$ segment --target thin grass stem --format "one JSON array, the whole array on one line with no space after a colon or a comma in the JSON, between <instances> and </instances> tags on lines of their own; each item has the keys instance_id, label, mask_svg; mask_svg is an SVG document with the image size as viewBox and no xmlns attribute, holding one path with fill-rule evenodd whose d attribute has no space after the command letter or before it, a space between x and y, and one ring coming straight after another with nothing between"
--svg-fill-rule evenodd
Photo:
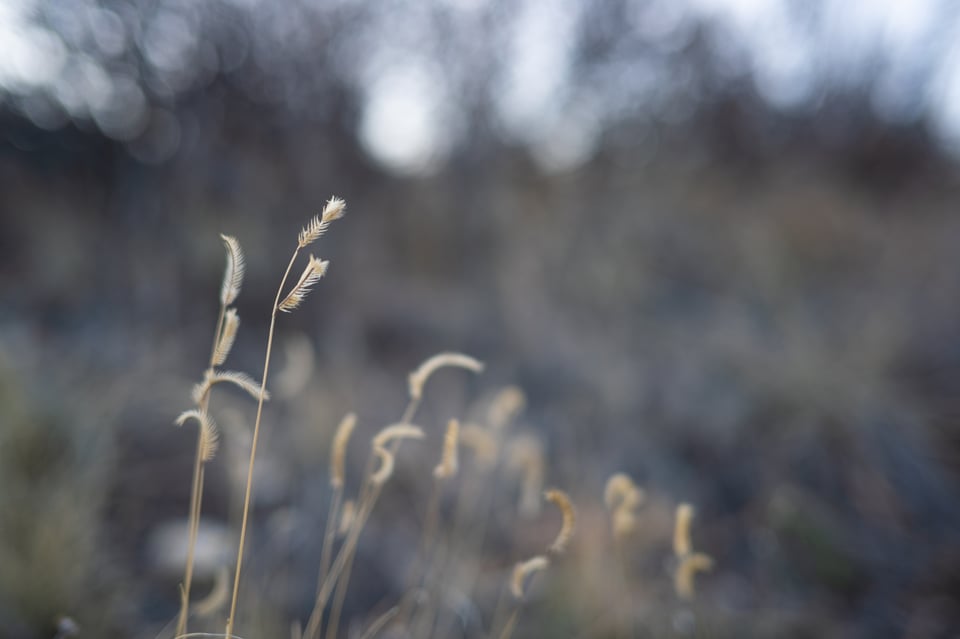
<instances>
[{"instance_id":1,"label":"thin grass stem","mask_svg":"<svg viewBox=\"0 0 960 639\"><path fill-rule=\"evenodd\" d=\"M226 626L226 634L231 635L234 626L238 593L251 497L253 474L263 407L271 354L276 318L281 297L287 280L300 250L299 246L294 251L277 291L271 314L261 387L251 447L246 484L244 503L234 580L233 585L230 611Z\"/></svg>"}]
</instances>

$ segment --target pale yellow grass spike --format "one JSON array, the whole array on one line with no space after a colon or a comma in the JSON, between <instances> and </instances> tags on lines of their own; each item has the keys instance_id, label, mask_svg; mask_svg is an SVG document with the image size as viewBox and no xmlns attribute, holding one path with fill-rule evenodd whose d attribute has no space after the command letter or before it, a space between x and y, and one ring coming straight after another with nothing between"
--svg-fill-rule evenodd
<instances>
[{"instance_id":1,"label":"pale yellow grass spike","mask_svg":"<svg viewBox=\"0 0 960 639\"><path fill-rule=\"evenodd\" d=\"M192 419L196 420L200 427L200 457L203 462L210 461L214 456L218 447L219 441L219 433L216 424L210 415L204 411L196 409L190 409L180 414L175 421L176 426L182 426L187 420Z\"/></svg>"},{"instance_id":2,"label":"pale yellow grass spike","mask_svg":"<svg viewBox=\"0 0 960 639\"><path fill-rule=\"evenodd\" d=\"M629 494L637 489L632 479L624 473L618 473L611 476L606 483L604 493L604 501L607 508L612 510L616 509Z\"/></svg>"},{"instance_id":3,"label":"pale yellow grass spike","mask_svg":"<svg viewBox=\"0 0 960 639\"><path fill-rule=\"evenodd\" d=\"M421 439L425 436L423 430L417 426L405 423L397 423L382 429L372 440L373 453L380 459L381 464L379 469L369 479L375 485L381 485L389 479L393 472L395 460L393 454L386 449L386 445L396 440L407 439Z\"/></svg>"},{"instance_id":4,"label":"pale yellow grass spike","mask_svg":"<svg viewBox=\"0 0 960 639\"><path fill-rule=\"evenodd\" d=\"M604 500L607 507L612 510L611 521L614 538L620 540L625 538L635 532L637 525L637 519L635 510L645 500L645 494L643 490L634 484L631 478L623 473L617 473L609 478L604 491Z\"/></svg>"},{"instance_id":5,"label":"pale yellow grass spike","mask_svg":"<svg viewBox=\"0 0 960 639\"><path fill-rule=\"evenodd\" d=\"M204 381L194 386L193 393L194 400L199 400L214 385L220 383L229 383L234 385L251 395L255 399L259 399L261 392L261 384L245 373L236 371L224 371L208 369L205 374ZM262 396L265 401L270 399L270 394L265 389Z\"/></svg>"},{"instance_id":6,"label":"pale yellow grass spike","mask_svg":"<svg viewBox=\"0 0 960 639\"><path fill-rule=\"evenodd\" d=\"M692 505L688 503L682 503L676 507L676 515L673 542L674 553L676 557L681 558L689 554L692 548L690 534L691 523L694 515L694 509Z\"/></svg>"},{"instance_id":7,"label":"pale yellow grass spike","mask_svg":"<svg viewBox=\"0 0 960 639\"><path fill-rule=\"evenodd\" d=\"M221 303L225 308L235 301L240 291L245 269L245 260L238 241L234 237L220 234L227 250L227 263L221 289Z\"/></svg>"},{"instance_id":8,"label":"pale yellow grass spike","mask_svg":"<svg viewBox=\"0 0 960 639\"><path fill-rule=\"evenodd\" d=\"M212 366L219 366L223 364L231 351L235 341L240 321L236 309L231 308L226 310L220 335L215 348L212 360Z\"/></svg>"},{"instance_id":9,"label":"pale yellow grass spike","mask_svg":"<svg viewBox=\"0 0 960 639\"><path fill-rule=\"evenodd\" d=\"M391 477L394 469L394 455L384 448L376 446L373 450L374 454L380 459L380 466L378 470L371 475L370 480L373 485L382 485Z\"/></svg>"},{"instance_id":10,"label":"pale yellow grass spike","mask_svg":"<svg viewBox=\"0 0 960 639\"><path fill-rule=\"evenodd\" d=\"M377 433L372 440L372 445L375 449L384 447L392 441L400 439L422 439L424 436L424 431L419 427L415 425L407 423L396 423L386 427Z\"/></svg>"},{"instance_id":11,"label":"pale yellow grass spike","mask_svg":"<svg viewBox=\"0 0 960 639\"><path fill-rule=\"evenodd\" d=\"M708 555L701 553L693 553L684 556L680 561L675 574L675 589L678 596L684 599L689 600L693 598L695 593L694 580L696 573L708 571L712 569L714 562Z\"/></svg>"},{"instance_id":12,"label":"pale yellow grass spike","mask_svg":"<svg viewBox=\"0 0 960 639\"><path fill-rule=\"evenodd\" d=\"M521 389L515 386L508 386L500 391L493 400L488 411L488 421L491 427L497 430L505 428L526 407L526 399L525 395Z\"/></svg>"},{"instance_id":13,"label":"pale yellow grass spike","mask_svg":"<svg viewBox=\"0 0 960 639\"><path fill-rule=\"evenodd\" d=\"M484 367L482 363L474 358L464 354L451 352L445 352L433 356L424 362L414 371L409 376L409 395L412 400L418 401L422 398L424 386L431 375L439 369L445 367L458 367L477 373L481 373Z\"/></svg>"},{"instance_id":14,"label":"pale yellow grass spike","mask_svg":"<svg viewBox=\"0 0 960 639\"><path fill-rule=\"evenodd\" d=\"M569 496L564 491L557 489L552 489L544 492L544 497L556 506L561 511L562 519L562 524L561 529L552 544L549 547L547 551L553 554L561 554L565 551L568 544L574 533L576 525L576 511Z\"/></svg>"},{"instance_id":15,"label":"pale yellow grass spike","mask_svg":"<svg viewBox=\"0 0 960 639\"><path fill-rule=\"evenodd\" d=\"M296 309L302 302L315 284L323 277L327 270L329 263L328 261L323 261L311 255L309 261L297 283L278 306L278 309L285 312L290 312Z\"/></svg>"},{"instance_id":16,"label":"pale yellow grass spike","mask_svg":"<svg viewBox=\"0 0 960 639\"><path fill-rule=\"evenodd\" d=\"M477 424L467 423L460 428L460 439L463 445L473 451L478 466L485 469L493 466L496 462L498 451L498 447L496 439L489 430Z\"/></svg>"},{"instance_id":17,"label":"pale yellow grass spike","mask_svg":"<svg viewBox=\"0 0 960 639\"><path fill-rule=\"evenodd\" d=\"M353 500L347 500L343 505L341 516L338 528L338 535L345 535L349 530L352 525L356 515L356 502Z\"/></svg>"},{"instance_id":18,"label":"pale yellow grass spike","mask_svg":"<svg viewBox=\"0 0 960 639\"><path fill-rule=\"evenodd\" d=\"M332 221L343 217L346 205L343 199L334 196L328 200L321 214L315 216L311 220L303 229L300 233L298 239L298 245L301 250L321 237Z\"/></svg>"},{"instance_id":19,"label":"pale yellow grass spike","mask_svg":"<svg viewBox=\"0 0 960 639\"><path fill-rule=\"evenodd\" d=\"M444 479L452 477L457 473L458 467L458 447L460 428L459 420L451 419L448 423L444 438L444 442L441 462L434 470L434 476L438 479Z\"/></svg>"},{"instance_id":20,"label":"pale yellow grass spike","mask_svg":"<svg viewBox=\"0 0 960 639\"><path fill-rule=\"evenodd\" d=\"M517 599L522 599L525 593L525 587L528 577L535 573L546 569L549 565L549 559L545 556L539 555L522 562L518 563L513 570L510 589L513 596Z\"/></svg>"},{"instance_id":21,"label":"pale yellow grass spike","mask_svg":"<svg viewBox=\"0 0 960 639\"><path fill-rule=\"evenodd\" d=\"M345 471L345 462L347 447L349 440L356 425L357 419L355 413L348 413L341 421L335 433L331 449L330 468L330 483L332 488L342 487L344 483Z\"/></svg>"},{"instance_id":22,"label":"pale yellow grass spike","mask_svg":"<svg viewBox=\"0 0 960 639\"><path fill-rule=\"evenodd\" d=\"M194 614L201 617L206 617L216 612L227 603L229 595L230 575L228 570L224 565L217 570L213 587L207 596L192 606Z\"/></svg>"}]
</instances>

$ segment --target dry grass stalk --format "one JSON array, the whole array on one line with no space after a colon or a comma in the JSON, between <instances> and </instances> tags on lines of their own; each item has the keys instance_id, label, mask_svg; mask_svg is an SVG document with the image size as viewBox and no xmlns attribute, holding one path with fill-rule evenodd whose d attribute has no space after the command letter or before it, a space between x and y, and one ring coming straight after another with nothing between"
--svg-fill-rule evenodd
<instances>
[{"instance_id":1,"label":"dry grass stalk","mask_svg":"<svg viewBox=\"0 0 960 639\"><path fill-rule=\"evenodd\" d=\"M558 489L552 489L544 492L544 497L556 506L561 511L562 519L562 524L561 529L553 542L548 548L548 552L552 554L561 554L565 551L568 544L574 533L576 525L576 511L567 493Z\"/></svg>"},{"instance_id":2,"label":"dry grass stalk","mask_svg":"<svg viewBox=\"0 0 960 639\"><path fill-rule=\"evenodd\" d=\"M289 311L297 307L310 288L326 271L326 263L311 256L307 267L297 284L284 300L285 308L281 309L281 297L291 271L301 249L319 238L330 222L343 216L344 202L337 198L330 198L318 224L311 223L298 237L298 246L294 251L279 284L272 309L256 417L253 431L241 522L240 534L229 616L227 620L225 634L231 635L234 625L251 498L253 475L262 416L262 412L269 369L277 313L282 310Z\"/></svg>"},{"instance_id":3,"label":"dry grass stalk","mask_svg":"<svg viewBox=\"0 0 960 639\"><path fill-rule=\"evenodd\" d=\"M337 533L341 536L345 535L352 525L356 515L356 502L353 500L347 500L343 505Z\"/></svg>"},{"instance_id":4,"label":"dry grass stalk","mask_svg":"<svg viewBox=\"0 0 960 639\"><path fill-rule=\"evenodd\" d=\"M360 638L361 639L373 639L400 611L400 606L395 606L384 613L373 622Z\"/></svg>"},{"instance_id":5,"label":"dry grass stalk","mask_svg":"<svg viewBox=\"0 0 960 639\"><path fill-rule=\"evenodd\" d=\"M434 476L438 479L446 479L452 477L457 473L458 465L458 447L460 428L459 420L451 419L448 423L444 438L444 442L442 456L440 464L434 468Z\"/></svg>"},{"instance_id":6,"label":"dry grass stalk","mask_svg":"<svg viewBox=\"0 0 960 639\"><path fill-rule=\"evenodd\" d=\"M690 534L691 523L694 515L694 509L692 505L688 503L682 503L676 507L676 514L673 541L674 554L677 558L681 558L689 554L692 548Z\"/></svg>"},{"instance_id":7,"label":"dry grass stalk","mask_svg":"<svg viewBox=\"0 0 960 639\"><path fill-rule=\"evenodd\" d=\"M424 386L431 375L439 369L445 367L459 367L479 374L483 369L483 364L474 358L460 353L446 352L435 355L424 362L414 371L409 376L409 392L411 399L418 401L422 398Z\"/></svg>"},{"instance_id":8,"label":"dry grass stalk","mask_svg":"<svg viewBox=\"0 0 960 639\"><path fill-rule=\"evenodd\" d=\"M306 627L305 636L309 638L319 636L323 615L323 609L336 588L338 597L334 601L327 633L328 638L336 636L343 599L349 579L354 554L360 534L378 498L383 485L392 475L395 463L394 456L400 441L407 439L421 439L425 436L422 429L404 420L386 427L376 434L371 440L372 459L379 459L380 465L375 471L371 470L345 540L330 570L321 583L313 611ZM405 416L413 412L408 407Z\"/></svg>"},{"instance_id":9,"label":"dry grass stalk","mask_svg":"<svg viewBox=\"0 0 960 639\"><path fill-rule=\"evenodd\" d=\"M380 495L383 484L392 473L394 458L403 439L401 427L410 425L422 399L424 385L431 374L442 366L460 366L479 373L483 364L468 356L454 353L443 353L428 359L409 376L410 398L399 423L387 428L374 438L372 454L365 473L367 479L358 502L357 513L334 563L320 587L314 609L305 632L306 637L316 637L322 624L323 610L331 594L337 588L337 597L333 604L327 635L328 639L336 637L340 611L352 568L353 559L359 537ZM374 467L379 459L379 468Z\"/></svg>"},{"instance_id":10,"label":"dry grass stalk","mask_svg":"<svg viewBox=\"0 0 960 639\"><path fill-rule=\"evenodd\" d=\"M332 550L336 532L336 525L340 503L342 499L345 476L345 463L347 447L349 440L356 425L356 414L348 413L340 422L335 433L331 449L330 470L330 481L332 493L325 529L318 580L318 584L323 584L330 566ZM353 501L347 503L352 507Z\"/></svg>"},{"instance_id":11,"label":"dry grass stalk","mask_svg":"<svg viewBox=\"0 0 960 639\"><path fill-rule=\"evenodd\" d=\"M349 440L356 425L356 415L353 413L348 413L341 421L335 433L331 449L330 468L330 483L333 488L342 488L344 484L345 472L345 462L347 447Z\"/></svg>"},{"instance_id":12,"label":"dry grass stalk","mask_svg":"<svg viewBox=\"0 0 960 639\"><path fill-rule=\"evenodd\" d=\"M434 546L434 541L440 521L439 514L440 499L442 491L442 482L455 476L458 470L458 452L460 425L457 419L450 419L445 432L440 464L435 467L433 473L435 480L431 492L422 529L419 547L412 563L406 591L411 591L422 582L428 595L426 605L422 607L411 626L414 636L428 635L435 618L433 604L436 599L434 589L433 569L440 553ZM406 621L411 605L406 605L401 616L401 621Z\"/></svg>"},{"instance_id":13,"label":"dry grass stalk","mask_svg":"<svg viewBox=\"0 0 960 639\"><path fill-rule=\"evenodd\" d=\"M713 566L713 560L708 555L701 553L693 553L684 556L680 561L675 573L675 590L678 596L683 599L688 600L692 599L695 593L694 582L694 578L697 573L711 570Z\"/></svg>"},{"instance_id":14,"label":"dry grass stalk","mask_svg":"<svg viewBox=\"0 0 960 639\"><path fill-rule=\"evenodd\" d=\"M510 586L511 592L516 599L522 599L525 594L527 579L535 573L546 569L549 565L549 560L546 556L538 555L523 562L517 563L513 571Z\"/></svg>"},{"instance_id":15,"label":"dry grass stalk","mask_svg":"<svg viewBox=\"0 0 960 639\"><path fill-rule=\"evenodd\" d=\"M221 287L220 304L208 368L204 375L204 381L194 388L193 399L198 411L197 417L201 425L198 434L191 491L190 505L187 559L181 589L181 605L176 632L178 636L186 633L194 559L202 501L205 465L214 455L218 441L217 429L207 414L210 392L216 381L231 381L216 379L214 368L224 363L233 345L239 325L239 318L235 309L229 308L239 294L244 274L244 257L237 240L230 236L221 235L227 250L227 262Z\"/></svg>"}]
</instances>

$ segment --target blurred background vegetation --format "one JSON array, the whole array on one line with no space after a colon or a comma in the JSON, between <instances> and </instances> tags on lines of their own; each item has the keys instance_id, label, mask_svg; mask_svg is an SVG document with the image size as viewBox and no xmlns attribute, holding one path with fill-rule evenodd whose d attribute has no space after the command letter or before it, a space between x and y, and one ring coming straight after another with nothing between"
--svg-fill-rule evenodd
<instances>
[{"instance_id":1,"label":"blurred background vegetation","mask_svg":"<svg viewBox=\"0 0 960 639\"><path fill-rule=\"evenodd\" d=\"M75 619L83 636L154 636L176 611L194 435L171 427L207 362L224 259L218 233L236 235L248 257L248 278L238 304L243 322L232 366L259 376L271 298L300 226L334 193L348 200L349 213L317 248L332 269L304 308L280 322L278 368L313 372L274 391L259 466L244 637L285 636L290 619L305 618L315 586L330 433L343 412L356 410L366 435L397 418L404 406L406 373L437 350L462 350L488 362L480 379L447 375L431 386L421 419L430 431L504 384L518 384L528 395L522 427L543 438L550 482L570 490L582 511L581 548L607 547L601 496L605 478L625 470L656 497L645 516L650 536L627 561L639 578L628 602L641 620L637 636L815 637L953 637L960 629L960 332L958 161L960 157L960 5L950 0L894 1L586 0L188 1L3 0L0 11L0 637L53 638L61 615ZM360 619L402 586L404 556L415 544L420 485L410 482L366 532L345 616ZM580 559L556 573L525 612L518 637L600 637L593 604L607 596L610 565ZM198 588L230 560L237 480L251 408L243 398L221 397L225 449L209 471ZM695 544L717 560L691 611L672 596L667 567L671 503L696 503ZM502 548L489 558L489 573L499 580L519 557Z\"/></svg>"}]
</instances>

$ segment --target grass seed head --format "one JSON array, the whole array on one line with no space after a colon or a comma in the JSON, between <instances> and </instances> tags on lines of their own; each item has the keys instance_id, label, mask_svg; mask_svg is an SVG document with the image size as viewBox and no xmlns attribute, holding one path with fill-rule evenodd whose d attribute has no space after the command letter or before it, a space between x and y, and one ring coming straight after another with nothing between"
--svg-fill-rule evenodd
<instances>
[{"instance_id":1,"label":"grass seed head","mask_svg":"<svg viewBox=\"0 0 960 639\"><path fill-rule=\"evenodd\" d=\"M290 312L296 309L300 305L312 288L325 274L329 265L329 261L322 261L311 254L309 261L297 283L282 301L278 304L278 309L285 312Z\"/></svg>"},{"instance_id":2,"label":"grass seed head","mask_svg":"<svg viewBox=\"0 0 960 639\"><path fill-rule=\"evenodd\" d=\"M409 394L411 399L416 401L422 398L424 386L431 375L439 369L445 367L459 367L479 374L483 369L483 364L474 358L460 353L446 352L435 355L424 362L414 371L409 376Z\"/></svg>"},{"instance_id":3,"label":"grass seed head","mask_svg":"<svg viewBox=\"0 0 960 639\"><path fill-rule=\"evenodd\" d=\"M223 307L227 307L235 301L240 291L245 270L245 260L238 242L233 236L221 235L227 250L227 263L222 284L220 297Z\"/></svg>"},{"instance_id":4,"label":"grass seed head","mask_svg":"<svg viewBox=\"0 0 960 639\"><path fill-rule=\"evenodd\" d=\"M692 505L688 503L682 503L676 507L676 515L673 542L674 552L676 557L681 558L689 554L692 548L690 534L690 528L694 513L694 509Z\"/></svg>"},{"instance_id":5,"label":"grass seed head","mask_svg":"<svg viewBox=\"0 0 960 639\"><path fill-rule=\"evenodd\" d=\"M548 552L552 554L561 554L565 552L566 548L574 533L576 525L576 511L568 494L561 490L557 489L552 489L544 492L544 497L556 506L561 511L562 519L562 524L561 529L553 542L548 548Z\"/></svg>"},{"instance_id":6,"label":"grass seed head","mask_svg":"<svg viewBox=\"0 0 960 639\"><path fill-rule=\"evenodd\" d=\"M444 442L441 462L434 470L434 476L438 479L444 479L452 477L457 473L458 467L458 447L460 428L459 420L451 419L448 423L444 438Z\"/></svg>"},{"instance_id":7,"label":"grass seed head","mask_svg":"<svg viewBox=\"0 0 960 639\"><path fill-rule=\"evenodd\" d=\"M335 433L331 449L330 470L330 483L332 487L339 488L343 486L345 474L345 462L347 446L352 433L356 425L356 415L353 413L348 413L341 421Z\"/></svg>"},{"instance_id":8,"label":"grass seed head","mask_svg":"<svg viewBox=\"0 0 960 639\"><path fill-rule=\"evenodd\" d=\"M216 424L207 412L196 409L191 409L180 414L175 421L176 426L181 426L189 420L193 419L197 421L200 427L200 457L203 462L209 462L214 456L219 444L219 433Z\"/></svg>"},{"instance_id":9,"label":"grass seed head","mask_svg":"<svg viewBox=\"0 0 960 639\"><path fill-rule=\"evenodd\" d=\"M230 308L225 311L222 329L218 340L214 350L213 362L213 366L219 366L224 363L233 347L237 333L240 321L236 309Z\"/></svg>"},{"instance_id":10,"label":"grass seed head","mask_svg":"<svg viewBox=\"0 0 960 639\"><path fill-rule=\"evenodd\" d=\"M300 249L304 248L318 239L324 234L331 222L344 216L346 204L343 199L334 196L328 200L321 214L314 216L308 224L301 231L298 238L298 245Z\"/></svg>"},{"instance_id":11,"label":"grass seed head","mask_svg":"<svg viewBox=\"0 0 960 639\"><path fill-rule=\"evenodd\" d=\"M372 445L375 449L384 447L392 441L402 439L422 439L424 436L424 431L418 426L407 423L395 423L384 428L375 435L372 440Z\"/></svg>"},{"instance_id":12,"label":"grass seed head","mask_svg":"<svg viewBox=\"0 0 960 639\"><path fill-rule=\"evenodd\" d=\"M539 555L522 562L516 564L513 571L510 588L513 595L516 599L522 599L525 593L525 586L527 581L530 576L539 571L545 570L549 565L549 559L545 556Z\"/></svg>"}]
</instances>

